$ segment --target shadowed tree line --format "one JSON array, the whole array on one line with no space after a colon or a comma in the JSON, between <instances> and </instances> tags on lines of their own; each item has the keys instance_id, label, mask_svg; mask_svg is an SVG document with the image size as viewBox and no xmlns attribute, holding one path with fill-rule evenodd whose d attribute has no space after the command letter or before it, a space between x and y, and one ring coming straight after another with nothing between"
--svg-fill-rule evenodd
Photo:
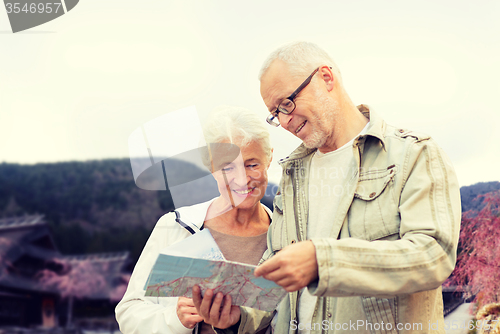
<instances>
[{"instance_id":1,"label":"shadowed tree line","mask_svg":"<svg viewBox=\"0 0 500 334\"><path fill-rule=\"evenodd\" d=\"M129 159L108 159L95 161L77 162L49 163L30 165L0 163L0 217L5 217L37 213L44 214L45 218L52 228L56 243L63 254L78 254L130 250L133 261L137 259L154 225L160 216L174 209L173 201L168 191L150 191L139 189L134 182ZM461 188L463 212L470 210L480 211L484 204L482 198L476 201L476 196L500 189L500 182L487 182ZM178 176L189 174L198 175L201 171L195 166L180 161L171 163Z\"/></svg>"},{"instance_id":2,"label":"shadowed tree line","mask_svg":"<svg viewBox=\"0 0 500 334\"><path fill-rule=\"evenodd\" d=\"M51 226L56 243L63 254L76 254L130 250L133 260L137 259L155 223L160 216L174 209L173 203L169 193L165 191L149 191L140 189L134 184L129 159L111 159L96 161L54 163L46 164L24 165L5 163L0 164L0 217L5 217L39 213L44 215L46 220Z\"/></svg>"},{"instance_id":3,"label":"shadowed tree line","mask_svg":"<svg viewBox=\"0 0 500 334\"><path fill-rule=\"evenodd\" d=\"M460 188L461 199L462 205L462 212L466 212L471 210L476 211L480 211L485 207L484 197L480 196L481 195L499 190L500 190L500 182L496 181L491 182L482 182L469 186L464 186Z\"/></svg>"}]
</instances>

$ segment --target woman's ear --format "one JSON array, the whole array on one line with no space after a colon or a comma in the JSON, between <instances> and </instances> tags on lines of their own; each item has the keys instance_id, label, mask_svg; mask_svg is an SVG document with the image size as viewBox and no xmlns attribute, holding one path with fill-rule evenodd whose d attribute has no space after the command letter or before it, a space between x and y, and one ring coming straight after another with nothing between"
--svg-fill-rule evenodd
<instances>
[{"instance_id":1,"label":"woman's ear","mask_svg":"<svg viewBox=\"0 0 500 334\"><path fill-rule=\"evenodd\" d=\"M269 169L271 163L273 158L273 153L274 149L272 148L271 147L271 152L268 165L267 164L267 169Z\"/></svg>"}]
</instances>

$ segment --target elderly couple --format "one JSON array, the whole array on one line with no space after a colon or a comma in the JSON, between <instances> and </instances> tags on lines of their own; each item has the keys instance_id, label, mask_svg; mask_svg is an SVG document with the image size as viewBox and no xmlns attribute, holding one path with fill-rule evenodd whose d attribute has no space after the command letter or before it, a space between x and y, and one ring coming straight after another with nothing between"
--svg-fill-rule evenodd
<instances>
[{"instance_id":1,"label":"elderly couple","mask_svg":"<svg viewBox=\"0 0 500 334\"><path fill-rule=\"evenodd\" d=\"M227 259L252 264L260 264L254 274L277 283L289 292L275 312L270 313L231 305L231 300L209 290L202 297L197 286L193 287L193 299L144 297L144 283L160 249L191 235L177 223L173 212L160 218L137 263L126 293L116 309L116 316L123 334L140 333L273 333L444 333L443 308L441 285L454 269L461 214L458 182L450 161L437 144L427 135L388 125L376 114L363 105L355 107L344 88L338 68L326 52L313 43L297 42L280 47L268 57L259 74L261 96L270 113L266 121L273 126L281 126L302 140L302 145L280 162L283 172L272 213L259 203L267 186L267 170L273 157L268 132L256 116L244 109L228 108L213 115L204 127L207 142L236 144L240 147L245 169L229 164L212 172L222 195L208 202L179 209L184 220L199 227L208 228Z\"/></svg>"}]
</instances>

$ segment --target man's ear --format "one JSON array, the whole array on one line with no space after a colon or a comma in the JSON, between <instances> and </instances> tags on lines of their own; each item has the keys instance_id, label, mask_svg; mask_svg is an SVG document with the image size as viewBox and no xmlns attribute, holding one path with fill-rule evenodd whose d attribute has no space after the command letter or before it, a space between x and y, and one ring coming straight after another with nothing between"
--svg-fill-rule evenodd
<instances>
[{"instance_id":1,"label":"man's ear","mask_svg":"<svg viewBox=\"0 0 500 334\"><path fill-rule=\"evenodd\" d=\"M325 83L326 87L329 92L333 90L335 82L335 77L330 67L325 65L321 66L318 72Z\"/></svg>"}]
</instances>

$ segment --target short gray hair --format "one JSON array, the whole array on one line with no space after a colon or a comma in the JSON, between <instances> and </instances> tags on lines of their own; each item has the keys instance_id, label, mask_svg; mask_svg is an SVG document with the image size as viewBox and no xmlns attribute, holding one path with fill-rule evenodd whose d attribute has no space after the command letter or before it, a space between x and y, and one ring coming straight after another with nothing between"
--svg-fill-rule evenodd
<instances>
[{"instance_id":1,"label":"short gray hair","mask_svg":"<svg viewBox=\"0 0 500 334\"><path fill-rule=\"evenodd\" d=\"M302 41L296 41L281 46L270 54L261 67L258 78L260 81L273 62L278 59L287 64L292 76L296 76L307 77L316 68L322 65L330 66L335 75L340 82L342 81L340 71L331 57L322 49L314 43Z\"/></svg>"},{"instance_id":2,"label":"short gray hair","mask_svg":"<svg viewBox=\"0 0 500 334\"><path fill-rule=\"evenodd\" d=\"M272 154L272 148L270 142L270 137L268 129L264 121L253 112L244 108L232 106L219 106L210 113L203 126L203 133L207 144L214 143L220 143L225 141L242 147L254 142L258 142L266 154L266 158L270 161ZM210 159L205 156L202 158L204 163L208 168L210 165Z\"/></svg>"}]
</instances>

